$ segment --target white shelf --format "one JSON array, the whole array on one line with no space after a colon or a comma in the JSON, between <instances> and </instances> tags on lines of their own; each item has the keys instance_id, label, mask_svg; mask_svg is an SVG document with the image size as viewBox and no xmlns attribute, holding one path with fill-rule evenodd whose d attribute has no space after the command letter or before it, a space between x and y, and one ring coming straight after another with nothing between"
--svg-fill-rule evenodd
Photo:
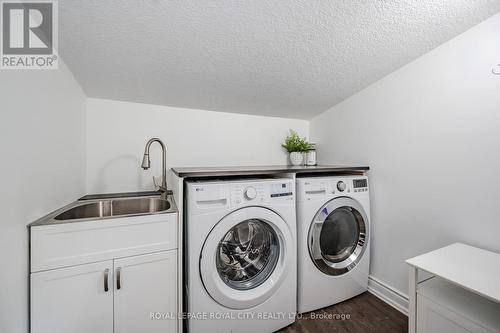
<instances>
[{"instance_id":1,"label":"white shelf","mask_svg":"<svg viewBox=\"0 0 500 333\"><path fill-rule=\"evenodd\" d=\"M418 297L424 297L440 306L477 325L483 327L492 332L498 332L500 325L500 304L487 299L448 282L438 277L434 277L423 282L418 285L417 290Z\"/></svg>"}]
</instances>

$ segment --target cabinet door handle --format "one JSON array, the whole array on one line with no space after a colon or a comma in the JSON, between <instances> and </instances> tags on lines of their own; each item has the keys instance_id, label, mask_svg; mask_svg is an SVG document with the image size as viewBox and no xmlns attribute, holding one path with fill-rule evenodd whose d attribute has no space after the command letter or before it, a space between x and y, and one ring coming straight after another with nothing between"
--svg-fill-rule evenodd
<instances>
[{"instance_id":1,"label":"cabinet door handle","mask_svg":"<svg viewBox=\"0 0 500 333\"><path fill-rule=\"evenodd\" d=\"M121 288L121 267L118 267L117 270L117 290L120 290Z\"/></svg>"},{"instance_id":2,"label":"cabinet door handle","mask_svg":"<svg viewBox=\"0 0 500 333\"><path fill-rule=\"evenodd\" d=\"M104 274L104 291L107 292L109 291L109 269L105 269Z\"/></svg>"}]
</instances>

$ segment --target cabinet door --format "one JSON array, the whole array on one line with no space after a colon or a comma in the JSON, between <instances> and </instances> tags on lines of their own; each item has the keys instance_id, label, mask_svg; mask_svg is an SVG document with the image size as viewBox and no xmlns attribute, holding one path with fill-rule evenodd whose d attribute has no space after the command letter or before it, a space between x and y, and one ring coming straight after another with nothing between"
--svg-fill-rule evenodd
<instances>
[{"instance_id":1,"label":"cabinet door","mask_svg":"<svg viewBox=\"0 0 500 333\"><path fill-rule=\"evenodd\" d=\"M139 332L158 333L176 333L177 325L177 250L149 254L114 260L115 282L114 305L114 323L115 333L135 333Z\"/></svg>"},{"instance_id":2,"label":"cabinet door","mask_svg":"<svg viewBox=\"0 0 500 333\"><path fill-rule=\"evenodd\" d=\"M112 261L106 261L97 263L76 266L35 273L31 273L31 333L52 333L56 332L73 333L113 333L113 296Z\"/></svg>"},{"instance_id":3,"label":"cabinet door","mask_svg":"<svg viewBox=\"0 0 500 333\"><path fill-rule=\"evenodd\" d=\"M493 331L481 326L469 319L464 317L453 311L424 297L418 296L417 299L417 333L493 333Z\"/></svg>"}]
</instances>

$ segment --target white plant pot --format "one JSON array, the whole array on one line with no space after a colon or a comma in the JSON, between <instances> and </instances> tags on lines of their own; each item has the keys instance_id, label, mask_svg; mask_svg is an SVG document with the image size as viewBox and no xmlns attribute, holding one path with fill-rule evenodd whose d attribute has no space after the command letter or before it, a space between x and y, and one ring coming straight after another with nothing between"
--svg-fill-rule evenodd
<instances>
[{"instance_id":1,"label":"white plant pot","mask_svg":"<svg viewBox=\"0 0 500 333\"><path fill-rule=\"evenodd\" d=\"M292 152L288 155L290 156L290 161L293 166L296 166L303 165L303 153L299 152Z\"/></svg>"}]
</instances>

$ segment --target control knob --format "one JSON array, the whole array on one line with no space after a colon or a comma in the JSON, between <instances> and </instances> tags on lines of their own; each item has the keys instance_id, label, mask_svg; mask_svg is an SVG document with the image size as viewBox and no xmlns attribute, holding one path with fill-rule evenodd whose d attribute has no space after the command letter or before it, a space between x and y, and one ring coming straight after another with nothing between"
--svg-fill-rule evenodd
<instances>
[{"instance_id":1,"label":"control knob","mask_svg":"<svg viewBox=\"0 0 500 333\"><path fill-rule=\"evenodd\" d=\"M341 192L345 191L346 189L346 185L343 181L339 181L337 184L337 189Z\"/></svg>"},{"instance_id":2,"label":"control knob","mask_svg":"<svg viewBox=\"0 0 500 333\"><path fill-rule=\"evenodd\" d=\"M246 187L244 194L245 192L245 197L249 200L255 199L257 196L257 192L255 188L253 187L248 187L247 189Z\"/></svg>"}]
</instances>

